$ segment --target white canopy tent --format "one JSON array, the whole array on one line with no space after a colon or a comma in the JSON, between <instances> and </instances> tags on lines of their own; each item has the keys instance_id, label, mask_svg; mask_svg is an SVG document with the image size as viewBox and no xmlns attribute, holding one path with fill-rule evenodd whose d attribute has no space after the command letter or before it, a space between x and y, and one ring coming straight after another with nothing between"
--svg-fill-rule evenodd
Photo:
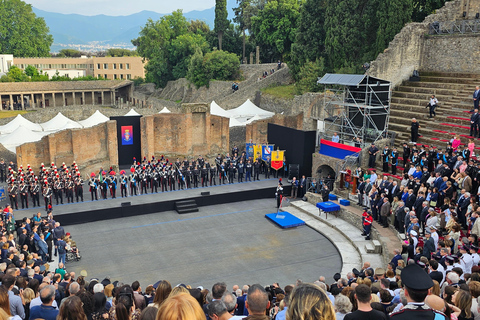
<instances>
[{"instance_id":1,"label":"white canopy tent","mask_svg":"<svg viewBox=\"0 0 480 320\"><path fill-rule=\"evenodd\" d=\"M95 110L97 111L88 118L84 120L78 121L78 123L82 125L85 128L93 127L93 126L109 121L109 118L104 115L98 110Z\"/></svg>"},{"instance_id":2,"label":"white canopy tent","mask_svg":"<svg viewBox=\"0 0 480 320\"><path fill-rule=\"evenodd\" d=\"M229 121L229 127L245 126L246 124L247 123L243 123L234 118L230 118Z\"/></svg>"},{"instance_id":3,"label":"white canopy tent","mask_svg":"<svg viewBox=\"0 0 480 320\"><path fill-rule=\"evenodd\" d=\"M158 113L170 113L172 112L165 107Z\"/></svg>"},{"instance_id":4,"label":"white canopy tent","mask_svg":"<svg viewBox=\"0 0 480 320\"><path fill-rule=\"evenodd\" d=\"M258 107L247 98L247 101L240 106L236 108L227 111L232 115L230 116L235 118L241 122L245 122L250 119L257 115L262 119L267 118L274 116L274 112L267 111L262 109Z\"/></svg>"},{"instance_id":5,"label":"white canopy tent","mask_svg":"<svg viewBox=\"0 0 480 320\"><path fill-rule=\"evenodd\" d=\"M12 132L8 134L2 135L0 138L0 142L5 148L14 153L16 153L16 147L25 143L38 141L44 136L43 132L41 133L33 131L23 126L20 126Z\"/></svg>"},{"instance_id":6,"label":"white canopy tent","mask_svg":"<svg viewBox=\"0 0 480 320\"><path fill-rule=\"evenodd\" d=\"M140 114L138 113L132 108L128 113L123 116L140 116Z\"/></svg>"},{"instance_id":7,"label":"white canopy tent","mask_svg":"<svg viewBox=\"0 0 480 320\"><path fill-rule=\"evenodd\" d=\"M41 125L32 122L26 119L21 115L19 114L11 121L5 125L1 126L0 127L0 133L2 134L6 134L10 133L14 131L19 127L22 126L32 131L41 131L43 130L41 126Z\"/></svg>"},{"instance_id":8,"label":"white canopy tent","mask_svg":"<svg viewBox=\"0 0 480 320\"><path fill-rule=\"evenodd\" d=\"M227 111L222 108L214 101L212 101L210 107L210 114L224 117L231 118L232 114L228 111Z\"/></svg>"},{"instance_id":9,"label":"white canopy tent","mask_svg":"<svg viewBox=\"0 0 480 320\"><path fill-rule=\"evenodd\" d=\"M55 117L48 121L43 123L41 123L43 130L48 132L51 133L68 128L84 128L81 124L66 117L60 112L55 116Z\"/></svg>"},{"instance_id":10,"label":"white canopy tent","mask_svg":"<svg viewBox=\"0 0 480 320\"><path fill-rule=\"evenodd\" d=\"M254 116L247 121L246 122L245 124L249 124L255 121L269 118L271 117L262 117L257 114L257 115Z\"/></svg>"}]
</instances>

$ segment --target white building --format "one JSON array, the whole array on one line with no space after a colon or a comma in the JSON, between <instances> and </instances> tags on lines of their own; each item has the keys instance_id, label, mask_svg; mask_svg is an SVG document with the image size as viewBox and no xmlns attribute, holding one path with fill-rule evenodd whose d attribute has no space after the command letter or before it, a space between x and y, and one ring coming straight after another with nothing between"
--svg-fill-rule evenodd
<instances>
[{"instance_id":1,"label":"white building","mask_svg":"<svg viewBox=\"0 0 480 320\"><path fill-rule=\"evenodd\" d=\"M10 68L13 64L13 55L9 54L0 54L0 73L6 74L9 70Z\"/></svg>"}]
</instances>

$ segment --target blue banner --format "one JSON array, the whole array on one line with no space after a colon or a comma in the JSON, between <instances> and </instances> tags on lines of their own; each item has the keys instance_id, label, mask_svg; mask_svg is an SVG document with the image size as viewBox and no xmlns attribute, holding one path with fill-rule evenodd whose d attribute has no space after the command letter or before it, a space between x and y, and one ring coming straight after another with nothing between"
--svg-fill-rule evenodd
<instances>
[{"instance_id":1,"label":"blue banner","mask_svg":"<svg viewBox=\"0 0 480 320\"><path fill-rule=\"evenodd\" d=\"M5 189L4 187L0 187L0 201L3 201L7 199Z\"/></svg>"},{"instance_id":2,"label":"blue banner","mask_svg":"<svg viewBox=\"0 0 480 320\"><path fill-rule=\"evenodd\" d=\"M267 161L267 159L270 159L271 161L273 149L274 145L262 145L262 160Z\"/></svg>"},{"instance_id":3,"label":"blue banner","mask_svg":"<svg viewBox=\"0 0 480 320\"><path fill-rule=\"evenodd\" d=\"M253 143L246 143L246 158L249 159L250 157L254 158L254 154Z\"/></svg>"}]
</instances>

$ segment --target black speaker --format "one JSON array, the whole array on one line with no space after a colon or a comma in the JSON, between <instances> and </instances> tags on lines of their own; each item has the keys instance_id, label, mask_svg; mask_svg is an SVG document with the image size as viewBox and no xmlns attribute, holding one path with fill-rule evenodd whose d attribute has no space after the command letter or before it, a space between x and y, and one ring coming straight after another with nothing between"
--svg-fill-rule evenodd
<instances>
[{"instance_id":1,"label":"black speaker","mask_svg":"<svg viewBox=\"0 0 480 320\"><path fill-rule=\"evenodd\" d=\"M299 177L300 179L299 174L299 164L289 164L289 171L288 169L289 175L288 180L294 179L292 178L295 177L296 177L298 181Z\"/></svg>"},{"instance_id":2,"label":"black speaker","mask_svg":"<svg viewBox=\"0 0 480 320\"><path fill-rule=\"evenodd\" d=\"M206 192L201 192L202 197L203 196L207 196L210 195L210 192L208 191Z\"/></svg>"},{"instance_id":3,"label":"black speaker","mask_svg":"<svg viewBox=\"0 0 480 320\"><path fill-rule=\"evenodd\" d=\"M121 205L121 207L124 207L131 206L131 202L122 202Z\"/></svg>"}]
</instances>

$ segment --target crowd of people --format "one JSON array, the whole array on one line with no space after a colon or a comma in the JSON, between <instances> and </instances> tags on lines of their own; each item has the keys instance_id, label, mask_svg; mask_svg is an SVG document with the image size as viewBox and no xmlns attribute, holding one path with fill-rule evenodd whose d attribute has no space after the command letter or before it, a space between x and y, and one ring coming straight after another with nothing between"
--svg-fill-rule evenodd
<instances>
[{"instance_id":1,"label":"crowd of people","mask_svg":"<svg viewBox=\"0 0 480 320\"><path fill-rule=\"evenodd\" d=\"M311 284L298 279L295 283L282 286L278 283L265 286L259 284L233 285L229 290L225 282L216 282L210 290L201 286L194 287L183 283L173 286L166 280L161 280L142 289L139 281L135 281L130 285L107 277L102 280L93 277L87 280L88 271L82 270L79 276L62 268L50 271L44 264L41 269L34 265L25 267L5 262L0 263L0 319L83 320L226 320L230 319L263 320L297 320L408 319L478 319L480 315L478 305L480 293L480 266L474 266L470 273L464 273L461 267L441 269L442 262L424 257L418 262L407 260L397 251L386 269L380 268L373 269L367 261L360 270L354 269L343 278L337 273L330 285L323 275Z\"/></svg>"},{"instance_id":2,"label":"crowd of people","mask_svg":"<svg viewBox=\"0 0 480 320\"><path fill-rule=\"evenodd\" d=\"M83 178L75 161L69 167L64 163L58 167L53 161L48 167L42 163L40 168L37 172L29 165L24 169L22 165L17 168L13 163L3 165L6 169L3 177L8 184L7 192L13 209L35 207L39 207L41 199L47 212L53 210L51 205L84 201L84 185L88 188L92 201L101 199L116 198L119 188L121 197L203 187L226 184L249 182L259 180L261 175L268 179L287 172L285 166L278 171L271 168L271 158L264 159L260 156L247 158L245 150L239 154L239 149L234 145L232 152L224 155L218 154L212 164L200 154L197 159L186 159L182 161L178 158L173 162L163 156L157 159L153 157L149 160L145 157L140 161L134 158L129 172L122 170L117 174L112 167L106 170L100 167L98 172L94 172ZM0 175L2 164L0 163Z\"/></svg>"}]
</instances>

